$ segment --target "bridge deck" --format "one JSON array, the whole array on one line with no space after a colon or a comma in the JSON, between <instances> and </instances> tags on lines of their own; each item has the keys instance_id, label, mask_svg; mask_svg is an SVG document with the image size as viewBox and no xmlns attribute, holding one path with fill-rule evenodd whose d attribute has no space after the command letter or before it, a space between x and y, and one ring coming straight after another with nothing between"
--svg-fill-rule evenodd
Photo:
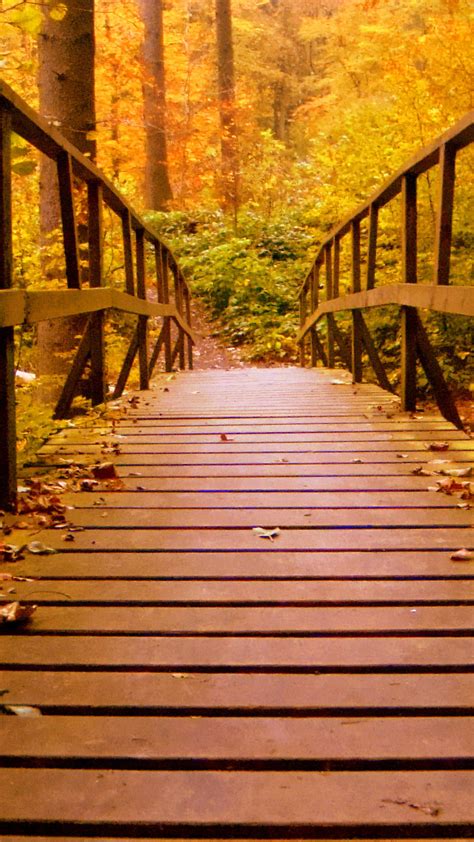
<instances>
[{"instance_id":1,"label":"bridge deck","mask_svg":"<svg viewBox=\"0 0 474 842\"><path fill-rule=\"evenodd\" d=\"M473 466L473 442L439 417L401 416L392 397L369 385L353 387L341 372L293 369L248 369L181 374L131 403L111 436L98 429L72 429L58 435L43 451L45 463L83 459L114 460L125 487L111 490L106 479L94 490L69 496L71 522L85 528L64 542L64 530L45 530L35 537L60 552L1 566L3 572L42 577L41 583L15 582L16 596L39 604L31 624L1 638L3 704L37 706L42 717L0 716L0 831L5 842L52 839L201 837L334 838L464 837L472 827L472 732L468 727L473 695L471 670L472 562L451 560L453 552L472 545L472 511L459 507L461 489L452 495L427 490L453 471ZM252 528L280 529L273 538L260 536Z\"/></svg>"}]
</instances>

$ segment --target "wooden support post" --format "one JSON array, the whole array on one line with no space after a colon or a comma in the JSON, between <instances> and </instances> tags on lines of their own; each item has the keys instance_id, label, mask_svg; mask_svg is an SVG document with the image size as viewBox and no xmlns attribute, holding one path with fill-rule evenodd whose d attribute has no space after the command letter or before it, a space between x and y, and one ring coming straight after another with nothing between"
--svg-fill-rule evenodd
<instances>
[{"instance_id":1,"label":"wooden support post","mask_svg":"<svg viewBox=\"0 0 474 842\"><path fill-rule=\"evenodd\" d=\"M152 353L150 358L149 365L149 369L148 374L150 380L163 345L164 339L164 328L162 327L156 342Z\"/></svg>"},{"instance_id":2,"label":"wooden support post","mask_svg":"<svg viewBox=\"0 0 474 842\"><path fill-rule=\"evenodd\" d=\"M333 281L332 248L332 243L328 243L325 248L325 266L326 288L326 300L329 300L333 298ZM335 364L334 344L333 321L327 317L327 354L328 366L333 369Z\"/></svg>"},{"instance_id":3,"label":"wooden support post","mask_svg":"<svg viewBox=\"0 0 474 842\"><path fill-rule=\"evenodd\" d=\"M443 416L461 430L463 425L454 401L444 378L442 370L436 358L423 325L417 313L416 316L416 342L419 357L426 375L432 387L440 410Z\"/></svg>"},{"instance_id":4,"label":"wooden support post","mask_svg":"<svg viewBox=\"0 0 474 842\"><path fill-rule=\"evenodd\" d=\"M361 383L363 378L362 359L361 316L360 311L354 310L352 314L352 377L354 383ZM360 221L354 220L351 225L352 253L351 270L352 280L352 293L360 292L361 288L361 252L360 229Z\"/></svg>"},{"instance_id":5,"label":"wooden support post","mask_svg":"<svg viewBox=\"0 0 474 842\"><path fill-rule=\"evenodd\" d=\"M306 281L300 293L299 305L300 327L301 329L304 325L307 318L307 304L308 282ZM303 337L300 342L300 364L303 368L306 363L306 359L305 338Z\"/></svg>"},{"instance_id":6,"label":"wooden support post","mask_svg":"<svg viewBox=\"0 0 474 842\"><path fill-rule=\"evenodd\" d=\"M402 282L407 283L417 283L417 182L415 174L411 173L404 176L402 180ZM401 405L403 411L416 411L416 339L417 317L416 307L401 307Z\"/></svg>"},{"instance_id":7,"label":"wooden support post","mask_svg":"<svg viewBox=\"0 0 474 842\"><path fill-rule=\"evenodd\" d=\"M122 395L132 366L139 347L138 330L138 325L135 329L131 339L130 344L114 389L113 398L116 399Z\"/></svg>"},{"instance_id":8,"label":"wooden support post","mask_svg":"<svg viewBox=\"0 0 474 842\"><path fill-rule=\"evenodd\" d=\"M439 284L448 284L450 273L450 260L452 236L452 227L455 179L455 165L456 151L452 146L445 144L440 148L440 193L436 232L435 249L434 283Z\"/></svg>"},{"instance_id":9,"label":"wooden support post","mask_svg":"<svg viewBox=\"0 0 474 842\"><path fill-rule=\"evenodd\" d=\"M130 212L127 210L122 213L122 230L124 257L125 277L125 290L129 295L135 295L134 272L132 241L131 226L131 217Z\"/></svg>"},{"instance_id":10,"label":"wooden support post","mask_svg":"<svg viewBox=\"0 0 474 842\"><path fill-rule=\"evenodd\" d=\"M161 278L163 301L164 305L169 303L169 279L168 256L168 252L162 245L160 249L161 255L161 265L162 269L161 274ZM172 370L171 333L171 321L170 317L164 317L163 323L164 337L165 363L165 369L168 373Z\"/></svg>"},{"instance_id":11,"label":"wooden support post","mask_svg":"<svg viewBox=\"0 0 474 842\"><path fill-rule=\"evenodd\" d=\"M352 360L351 357L351 350L344 336L338 326L333 314L329 314L328 317L332 324L332 328L336 344L338 345L340 355L343 362L347 368L351 371Z\"/></svg>"},{"instance_id":12,"label":"wooden support post","mask_svg":"<svg viewBox=\"0 0 474 842\"><path fill-rule=\"evenodd\" d=\"M367 263L366 286L367 290L373 289L375 285L376 260L378 227L378 218L379 210L377 204L371 204L369 214L368 246Z\"/></svg>"},{"instance_id":13,"label":"wooden support post","mask_svg":"<svg viewBox=\"0 0 474 842\"><path fill-rule=\"evenodd\" d=\"M174 283L174 296L176 309L180 315L183 315L183 306L182 283L178 267L173 263L172 268ZM179 368L183 371L185 368L185 347L184 343L185 335L181 327L178 324L178 339L179 361Z\"/></svg>"},{"instance_id":14,"label":"wooden support post","mask_svg":"<svg viewBox=\"0 0 474 842\"><path fill-rule=\"evenodd\" d=\"M339 295L340 271L340 238L335 236L334 244L333 267L332 292L332 297L336 299Z\"/></svg>"},{"instance_id":15,"label":"wooden support post","mask_svg":"<svg viewBox=\"0 0 474 842\"><path fill-rule=\"evenodd\" d=\"M191 328L191 313L190 294L187 286L183 283L183 289L185 309L185 315L187 323ZM190 337L187 335L186 342L187 346L188 366L191 371L193 368L193 343Z\"/></svg>"},{"instance_id":16,"label":"wooden support post","mask_svg":"<svg viewBox=\"0 0 474 842\"><path fill-rule=\"evenodd\" d=\"M57 159L57 167L59 187L59 192L63 237L65 257L67 284L69 288L77 289L81 288L78 239L74 203L72 169L71 155L66 152L59 152Z\"/></svg>"},{"instance_id":17,"label":"wooden support post","mask_svg":"<svg viewBox=\"0 0 474 842\"><path fill-rule=\"evenodd\" d=\"M362 313L359 313L360 319L360 334L370 362L375 373L380 386L387 391L394 392L393 388L387 376L369 330L363 317Z\"/></svg>"},{"instance_id":18,"label":"wooden support post","mask_svg":"<svg viewBox=\"0 0 474 842\"><path fill-rule=\"evenodd\" d=\"M89 319L75 355L73 363L67 377L54 411L54 417L60 419L65 418L69 411L72 402L76 394L78 384L91 353L91 344L90 321Z\"/></svg>"},{"instance_id":19,"label":"wooden support post","mask_svg":"<svg viewBox=\"0 0 474 842\"><path fill-rule=\"evenodd\" d=\"M103 210L102 187L99 181L90 181L87 186L88 192L88 242L89 264L89 282L91 288L103 287ZM97 405L105 401L107 392L105 372L104 314L100 312L92 314L90 322L91 357L91 372L90 376L92 405Z\"/></svg>"},{"instance_id":20,"label":"wooden support post","mask_svg":"<svg viewBox=\"0 0 474 842\"><path fill-rule=\"evenodd\" d=\"M317 309L319 301L320 263L315 263L312 268L311 274L310 297L310 311L312 315ZM316 326L314 326L311 331L311 364L314 368L317 364L318 358L318 352L317 333Z\"/></svg>"},{"instance_id":21,"label":"wooden support post","mask_svg":"<svg viewBox=\"0 0 474 842\"><path fill-rule=\"evenodd\" d=\"M14 333L13 327L0 329L0 504L2 508L15 510L16 506L17 488L16 423L15 392ZM12 217L11 194L11 116L6 110L0 109L0 289L10 289L12 285Z\"/></svg>"},{"instance_id":22,"label":"wooden support post","mask_svg":"<svg viewBox=\"0 0 474 842\"><path fill-rule=\"evenodd\" d=\"M138 319L137 332L138 330L138 346L140 389L144 390L149 388L148 361L148 317L140 315ZM146 297L145 256L145 242L143 229L137 229L135 233L136 241L136 262L137 284L137 296L145 301Z\"/></svg>"}]
</instances>

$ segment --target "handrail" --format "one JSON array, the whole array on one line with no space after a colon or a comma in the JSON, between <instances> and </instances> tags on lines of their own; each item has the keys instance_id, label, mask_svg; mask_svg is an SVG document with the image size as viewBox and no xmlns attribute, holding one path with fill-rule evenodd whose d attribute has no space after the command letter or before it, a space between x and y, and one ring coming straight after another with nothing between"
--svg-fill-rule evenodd
<instances>
[{"instance_id":1,"label":"handrail","mask_svg":"<svg viewBox=\"0 0 474 842\"><path fill-rule=\"evenodd\" d=\"M300 363L305 366L306 358L305 342L309 334L311 342L311 364L316 365L319 357L325 365L334 366L335 345L339 346L341 359L352 372L354 382L362 382L362 353L364 348L382 388L393 390L362 314L365 308L398 305L401 310L402 343L401 348L401 401L403 411L414 411L416 407L416 364L419 359L432 386L441 412L459 428L462 423L417 311L421 309L468 316L474 316L474 299L472 286L449 286L454 191L456 174L456 152L474 142L474 111L471 111L428 146L424 147L349 216L335 226L323 241L299 290L300 312L300 328L297 338L300 348ZM417 177L436 166L440 166L440 192L434 250L433 285L417 285ZM402 284L391 284L375 289L379 209L401 193L402 200ZM351 234L351 293L339 295L341 241L346 234ZM338 328L333 314L343 311L352 311L352 332L350 348ZM361 222L369 217L365 286L362 290ZM324 315L327 319L327 349L316 332L316 325ZM319 302L320 274L324 266L326 301Z\"/></svg>"},{"instance_id":2,"label":"handrail","mask_svg":"<svg viewBox=\"0 0 474 842\"><path fill-rule=\"evenodd\" d=\"M92 404L106 401L104 334L104 313L111 309L137 315L137 323L113 395L119 397L125 387L134 359L138 355L141 388L146 390L159 355L164 350L165 371L171 371L176 359L180 368L192 367L192 347L195 341L190 322L190 289L174 255L98 168L32 109L5 82L0 82L0 457L0 506L14 507L16 498L16 429L15 404L14 326L83 314L88 316L87 324L55 411L56 417L66 417L86 366L90 362L90 387ZM36 291L13 288L11 135L13 131L57 164L59 200L65 259L67 289ZM124 292L105 286L103 272L103 209L105 205L120 218L124 256ZM89 288L82 288L83 267L79 259L78 229L75 210L74 180L85 183L87 191L88 234L87 265ZM147 300L145 243L153 248L157 302ZM153 351L149 355L147 325L149 317L162 317L163 323ZM173 340L172 323L177 328L177 336Z\"/></svg>"}]
</instances>

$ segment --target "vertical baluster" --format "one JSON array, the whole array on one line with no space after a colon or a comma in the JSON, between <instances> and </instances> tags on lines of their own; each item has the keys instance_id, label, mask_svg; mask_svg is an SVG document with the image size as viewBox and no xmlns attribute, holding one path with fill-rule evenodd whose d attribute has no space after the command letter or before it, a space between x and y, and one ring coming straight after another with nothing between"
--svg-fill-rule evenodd
<instances>
[{"instance_id":1,"label":"vertical baluster","mask_svg":"<svg viewBox=\"0 0 474 842\"><path fill-rule=\"evenodd\" d=\"M434 283L439 284L449 284L453 210L454 200L455 172L455 162L456 150L445 143L440 150L440 193L435 242L435 254Z\"/></svg>"},{"instance_id":2,"label":"vertical baluster","mask_svg":"<svg viewBox=\"0 0 474 842\"><path fill-rule=\"evenodd\" d=\"M169 304L169 280L168 253L167 249L162 245L160 246L161 260L161 281L163 301L164 304ZM170 372L172 368L171 333L171 322L170 317L164 317L163 324L163 337L165 353L165 371Z\"/></svg>"},{"instance_id":3,"label":"vertical baluster","mask_svg":"<svg viewBox=\"0 0 474 842\"><path fill-rule=\"evenodd\" d=\"M175 306L178 312L182 315L183 311L183 302L181 278L177 265L173 262L172 265L172 270L174 281L174 294ZM185 358L184 337L184 333L181 327L178 326L178 343L179 363L179 367L181 370L185 368Z\"/></svg>"},{"instance_id":4,"label":"vertical baluster","mask_svg":"<svg viewBox=\"0 0 474 842\"><path fill-rule=\"evenodd\" d=\"M131 217L130 212L127 210L123 212L121 219L122 223L123 249L124 253L125 281L125 290L129 295L135 295L134 271L131 226Z\"/></svg>"},{"instance_id":5,"label":"vertical baluster","mask_svg":"<svg viewBox=\"0 0 474 842\"><path fill-rule=\"evenodd\" d=\"M311 290L310 309L312 314L317 310L319 302L320 263L315 263L312 268L311 275ZM318 358L318 348L317 339L316 326L315 324L311 331L311 364L314 368L317 364Z\"/></svg>"},{"instance_id":6,"label":"vertical baluster","mask_svg":"<svg viewBox=\"0 0 474 842\"><path fill-rule=\"evenodd\" d=\"M358 310L352 310L352 374L354 383L358 383L362 382L362 341L361 316ZM352 292L357 293L361 291L361 253L360 224L360 220L354 220L351 225L352 255L351 268Z\"/></svg>"},{"instance_id":7,"label":"vertical baluster","mask_svg":"<svg viewBox=\"0 0 474 842\"><path fill-rule=\"evenodd\" d=\"M333 269L332 292L332 297L335 298L339 296L340 274L340 238L336 237L334 241Z\"/></svg>"},{"instance_id":8,"label":"vertical baluster","mask_svg":"<svg viewBox=\"0 0 474 842\"><path fill-rule=\"evenodd\" d=\"M17 485L16 424L15 391L14 333L13 327L0 328L0 505L4 508L16 508ZM0 109L0 289L9 289L12 285L12 217L11 194L11 117L7 111Z\"/></svg>"},{"instance_id":9,"label":"vertical baluster","mask_svg":"<svg viewBox=\"0 0 474 842\"><path fill-rule=\"evenodd\" d=\"M370 290L374 288L375 284L376 259L378 227L378 218L379 210L377 204L371 204L370 208L369 217L368 246L367 266L366 285L366 289Z\"/></svg>"},{"instance_id":10,"label":"vertical baluster","mask_svg":"<svg viewBox=\"0 0 474 842\"><path fill-rule=\"evenodd\" d=\"M303 328L307 318L307 304L308 282L307 278L300 293L299 306L300 328ZM300 343L300 365L304 367L306 363L306 346L305 337L303 337Z\"/></svg>"},{"instance_id":11,"label":"vertical baluster","mask_svg":"<svg viewBox=\"0 0 474 842\"><path fill-rule=\"evenodd\" d=\"M57 158L57 165L62 226L65 256L67 284L69 288L79 289L81 285L78 241L74 202L72 170L71 156L66 152L60 152Z\"/></svg>"},{"instance_id":12,"label":"vertical baluster","mask_svg":"<svg viewBox=\"0 0 474 842\"><path fill-rule=\"evenodd\" d=\"M417 283L417 182L415 174L411 173L403 177L402 184L402 282L407 283ZM414 411L416 407L416 308L408 307L401 307L401 402L403 411Z\"/></svg>"},{"instance_id":13,"label":"vertical baluster","mask_svg":"<svg viewBox=\"0 0 474 842\"><path fill-rule=\"evenodd\" d=\"M102 187L99 181L92 181L87 184L88 194L88 244L89 266L89 284L91 288L103 287L103 206ZM102 312L91 314L90 323L91 353L91 396L92 404L96 405L105 401L106 397L105 367L104 316Z\"/></svg>"},{"instance_id":14,"label":"vertical baluster","mask_svg":"<svg viewBox=\"0 0 474 842\"><path fill-rule=\"evenodd\" d=\"M183 287L185 308L185 315L187 323L191 328L191 314L190 293L187 285L183 283ZM189 369L193 369L193 343L190 337L187 335L187 343L188 365Z\"/></svg>"},{"instance_id":15,"label":"vertical baluster","mask_svg":"<svg viewBox=\"0 0 474 842\"><path fill-rule=\"evenodd\" d=\"M138 318L138 347L139 365L140 389L149 389L148 360L148 317L140 315ZM141 299L146 300L145 254L145 246L144 229L140 228L135 231L136 245L136 260L137 296Z\"/></svg>"},{"instance_id":16,"label":"vertical baluster","mask_svg":"<svg viewBox=\"0 0 474 842\"><path fill-rule=\"evenodd\" d=\"M332 252L332 243L330 243L325 246L325 259L326 281L326 300L328 301L333 298L333 275ZM328 367L333 369L335 363L334 344L333 315L328 313L327 320L327 353Z\"/></svg>"}]
</instances>

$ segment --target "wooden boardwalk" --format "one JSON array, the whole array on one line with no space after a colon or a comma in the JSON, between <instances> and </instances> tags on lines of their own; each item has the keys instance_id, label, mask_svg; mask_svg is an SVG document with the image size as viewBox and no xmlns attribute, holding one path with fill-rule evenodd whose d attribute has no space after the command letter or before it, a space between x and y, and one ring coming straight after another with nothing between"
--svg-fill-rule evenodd
<instances>
[{"instance_id":1,"label":"wooden boardwalk","mask_svg":"<svg viewBox=\"0 0 474 842\"><path fill-rule=\"evenodd\" d=\"M59 552L2 566L1 571L43 578L40 583L15 582L16 595L39 604L31 624L1 638L2 704L37 706L42 717L0 716L0 837L5 842L131 838L461 838L473 833L471 706L473 699L471 626L473 563L452 561L453 552L472 545L472 511L459 507L459 496L427 490L442 478L435 471L469 468L474 462L473 442L441 418L400 415L393 397L370 385L353 387L342 372L282 368L183 373L133 402L106 442L117 445L113 458L126 488L72 494L70 520L85 528L66 543L60 530L45 530L36 537ZM105 456L100 429L62 432L42 451L46 463ZM281 530L271 539L252 531L257 527Z\"/></svg>"}]
</instances>

